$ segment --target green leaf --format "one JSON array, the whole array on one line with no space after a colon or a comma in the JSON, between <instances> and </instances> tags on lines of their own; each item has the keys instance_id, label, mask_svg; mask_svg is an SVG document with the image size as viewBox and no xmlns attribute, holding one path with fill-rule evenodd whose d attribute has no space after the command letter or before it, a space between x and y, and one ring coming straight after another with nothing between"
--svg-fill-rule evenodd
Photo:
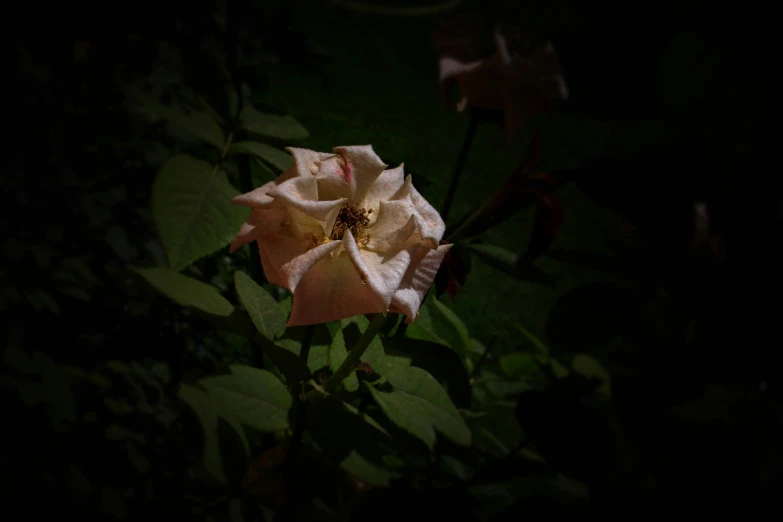
<instances>
[{"instance_id":1,"label":"green leaf","mask_svg":"<svg viewBox=\"0 0 783 522\"><path fill-rule=\"evenodd\" d=\"M230 316L234 311L233 305L220 294L215 287L201 282L171 270L162 268L151 268L147 269L133 268L133 270L142 276L156 289L180 305L197 309L208 314L224 317Z\"/></svg>"},{"instance_id":2,"label":"green leaf","mask_svg":"<svg viewBox=\"0 0 783 522\"><path fill-rule=\"evenodd\" d=\"M293 403L293 398L283 384L271 372L242 365L231 365L231 374L202 379L200 383L205 387L216 405L219 413L237 419L240 423L259 430L273 432L283 430L289 427L289 416Z\"/></svg>"},{"instance_id":3,"label":"green leaf","mask_svg":"<svg viewBox=\"0 0 783 522\"><path fill-rule=\"evenodd\" d=\"M454 457L446 455L441 455L439 462L440 469L449 474L463 481L469 480L474 471L471 467L467 465L462 461Z\"/></svg>"},{"instance_id":4,"label":"green leaf","mask_svg":"<svg viewBox=\"0 0 783 522\"><path fill-rule=\"evenodd\" d=\"M406 337L438 343L451 348L462 358L466 357L472 350L472 345L469 333L464 323L451 309L436 299L434 295L430 295L419 309L419 317L411 323L406 331Z\"/></svg>"},{"instance_id":5,"label":"green leaf","mask_svg":"<svg viewBox=\"0 0 783 522\"><path fill-rule=\"evenodd\" d=\"M329 349L332 342L332 337L327 327L322 324L317 324L315 328L306 365L309 372L315 372L328 366ZM304 326L292 327L287 329L284 336L276 341L275 344L282 349L298 357L300 353L303 339L308 327Z\"/></svg>"},{"instance_id":6,"label":"green leaf","mask_svg":"<svg viewBox=\"0 0 783 522\"><path fill-rule=\"evenodd\" d=\"M409 324L405 332L405 337L418 340L427 341L443 345L453 349L450 342L442 338L440 334L442 330L441 325L438 324L431 309L430 300L433 298L428 296L419 309L419 314L414 321ZM441 333L447 334L446 331Z\"/></svg>"},{"instance_id":7,"label":"green leaf","mask_svg":"<svg viewBox=\"0 0 783 522\"><path fill-rule=\"evenodd\" d=\"M340 466L347 472L362 481L377 487L388 487L391 479L400 476L400 474L390 471L367 460L354 450L341 462Z\"/></svg>"},{"instance_id":8,"label":"green leaf","mask_svg":"<svg viewBox=\"0 0 783 522\"><path fill-rule=\"evenodd\" d=\"M240 301L246 309L258 331L267 338L272 339L279 337L284 333L286 321L277 303L269 293L251 279L248 275L241 271L235 271L234 276L235 286Z\"/></svg>"},{"instance_id":9,"label":"green leaf","mask_svg":"<svg viewBox=\"0 0 783 522\"><path fill-rule=\"evenodd\" d=\"M202 390L184 383L179 390L179 395L191 408L200 420L204 434L204 446L203 463L207 470L222 483L227 482L223 471L219 448L217 427L218 421L218 413L208 394Z\"/></svg>"},{"instance_id":10,"label":"green leaf","mask_svg":"<svg viewBox=\"0 0 783 522\"><path fill-rule=\"evenodd\" d=\"M384 378L389 376L410 366L410 357L402 355L398 355L384 349L384 345L377 335L370 343L361 358L362 362L369 363L373 370ZM349 318L343 319L339 322L342 325L346 348L353 346L369 325L369 321L364 315L360 315Z\"/></svg>"},{"instance_id":11,"label":"green leaf","mask_svg":"<svg viewBox=\"0 0 783 522\"><path fill-rule=\"evenodd\" d=\"M278 302L278 304L285 321L287 321L290 315L292 308L292 296L290 295Z\"/></svg>"},{"instance_id":12,"label":"green leaf","mask_svg":"<svg viewBox=\"0 0 783 522\"><path fill-rule=\"evenodd\" d=\"M253 186L259 187L273 180L277 177L277 174L270 169L265 163L256 158L250 163Z\"/></svg>"},{"instance_id":13,"label":"green leaf","mask_svg":"<svg viewBox=\"0 0 783 522\"><path fill-rule=\"evenodd\" d=\"M458 354L463 357L467 356L472 347L470 339L470 335L467 328L460 318L448 307L437 299L432 299L432 303L434 307L459 336L458 342L453 347Z\"/></svg>"},{"instance_id":14,"label":"green leaf","mask_svg":"<svg viewBox=\"0 0 783 522\"><path fill-rule=\"evenodd\" d=\"M538 363L545 363L546 359L536 355L527 353L513 353L501 356L499 360L499 364L504 373L510 377L517 379L521 378L538 368Z\"/></svg>"},{"instance_id":15,"label":"green leaf","mask_svg":"<svg viewBox=\"0 0 783 522\"><path fill-rule=\"evenodd\" d=\"M404 338L383 338L383 346L387 351L394 350L411 357L410 365L423 369L437 379L448 393L450 398L458 408L469 408L471 401L471 388L468 374L463 361L454 350L440 344L402 337Z\"/></svg>"},{"instance_id":16,"label":"green leaf","mask_svg":"<svg viewBox=\"0 0 783 522\"><path fill-rule=\"evenodd\" d=\"M201 258L214 252L230 243L248 216L248 209L231 203L231 199L240 194L228 181L224 172L205 162L180 153L171 158L162 168L152 188L152 212L172 269L179 271Z\"/></svg>"},{"instance_id":17,"label":"green leaf","mask_svg":"<svg viewBox=\"0 0 783 522\"><path fill-rule=\"evenodd\" d=\"M329 366L333 373L337 371L337 370L346 358L348 354L345 346L345 342L342 330L337 330L335 334L329 350ZM356 391L359 387L359 382L355 372L351 372L345 379L343 383L347 391Z\"/></svg>"},{"instance_id":18,"label":"green leaf","mask_svg":"<svg viewBox=\"0 0 783 522\"><path fill-rule=\"evenodd\" d=\"M298 352L282 346L274 342L259 334L257 334L254 339L261 347L264 354L270 359L276 368L284 377L289 385L309 380L310 376L310 370L307 364L298 357Z\"/></svg>"},{"instance_id":19,"label":"green leaf","mask_svg":"<svg viewBox=\"0 0 783 522\"><path fill-rule=\"evenodd\" d=\"M545 362L549 357L549 348L541 340L526 329L520 324L516 322L515 326L525 337L533 346L538 355L542 356Z\"/></svg>"},{"instance_id":20,"label":"green leaf","mask_svg":"<svg viewBox=\"0 0 783 522\"><path fill-rule=\"evenodd\" d=\"M491 402L508 397L510 395L514 395L530 389L531 385L524 380L506 378L486 369L482 369L479 378L474 382L473 393L474 397L481 402Z\"/></svg>"},{"instance_id":21,"label":"green leaf","mask_svg":"<svg viewBox=\"0 0 783 522\"><path fill-rule=\"evenodd\" d=\"M464 446L470 445L472 436L469 429L461 415L437 380L421 368L410 367L388 377L394 389L390 392L380 391L368 385L373 398L384 413L394 424L423 441L431 450L434 446L436 429L455 443Z\"/></svg>"},{"instance_id":22,"label":"green leaf","mask_svg":"<svg viewBox=\"0 0 783 522\"><path fill-rule=\"evenodd\" d=\"M598 388L599 392L607 396L611 396L611 375L601 364L588 354L578 354L571 360L571 366L575 372L589 379L596 379L603 384Z\"/></svg>"},{"instance_id":23,"label":"green leaf","mask_svg":"<svg viewBox=\"0 0 783 522\"><path fill-rule=\"evenodd\" d=\"M177 107L169 107L147 96L140 96L139 101L142 108L146 111L164 119L172 125L179 129L190 133L209 144L214 145L217 149L222 151L225 146L225 142L222 129L216 120L208 113L194 110L188 113Z\"/></svg>"},{"instance_id":24,"label":"green leaf","mask_svg":"<svg viewBox=\"0 0 783 522\"><path fill-rule=\"evenodd\" d=\"M244 141L233 144L229 149L230 152L235 153L248 154L253 155L263 160L282 171L285 171L294 165L293 157L288 153L266 144L257 142L248 141Z\"/></svg>"},{"instance_id":25,"label":"green leaf","mask_svg":"<svg viewBox=\"0 0 783 522\"><path fill-rule=\"evenodd\" d=\"M499 456L506 455L524 439L524 433L516 418L514 410L514 403L508 404L496 403L483 410L484 415L478 418L467 420L473 432L475 446L486 452Z\"/></svg>"},{"instance_id":26,"label":"green leaf","mask_svg":"<svg viewBox=\"0 0 783 522\"><path fill-rule=\"evenodd\" d=\"M343 402L342 407L346 410L355 415L380 432L385 435L389 437L389 433L373 418L357 408L347 403Z\"/></svg>"},{"instance_id":27,"label":"green leaf","mask_svg":"<svg viewBox=\"0 0 783 522\"><path fill-rule=\"evenodd\" d=\"M244 108L241 115L242 127L246 130L253 133L273 138L284 140L299 140L307 138L309 134L302 125L289 115L279 115L260 112L248 104Z\"/></svg>"},{"instance_id":28,"label":"green leaf","mask_svg":"<svg viewBox=\"0 0 783 522\"><path fill-rule=\"evenodd\" d=\"M217 406L207 392L194 386L184 384L180 386L178 395L188 404L200 421L204 434L204 445L202 462L209 473L224 484L228 483L226 470L227 466L231 471L231 462L227 462L236 452L229 446L231 439L239 442L239 450L243 455L243 460L249 453L249 444L244 430L235 417L218 412Z\"/></svg>"},{"instance_id":29,"label":"green leaf","mask_svg":"<svg viewBox=\"0 0 783 522\"><path fill-rule=\"evenodd\" d=\"M370 459L376 463L382 462L382 456L393 442L388 432L364 412L360 412L338 398L334 394L312 403L308 407L308 419L310 426L308 433L317 443L317 447L338 462L349 456L352 451L356 451L366 459Z\"/></svg>"}]
</instances>

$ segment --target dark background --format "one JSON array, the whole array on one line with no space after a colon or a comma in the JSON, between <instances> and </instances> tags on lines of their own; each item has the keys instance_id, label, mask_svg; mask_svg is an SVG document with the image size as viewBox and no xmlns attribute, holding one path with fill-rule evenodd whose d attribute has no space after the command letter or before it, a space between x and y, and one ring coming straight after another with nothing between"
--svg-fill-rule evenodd
<instances>
[{"instance_id":1,"label":"dark background","mask_svg":"<svg viewBox=\"0 0 783 522\"><path fill-rule=\"evenodd\" d=\"M569 181L558 193L566 218L549 254L535 262L556 284L549 286L509 277L475 258L465 287L449 305L466 322L472 336L503 354L516 350L515 321L547 341L555 354L592 353L612 373L611 436L595 425L591 411L553 390L520 398L520 423L550 463L592 488L590 501L567 516L597 519L609 516L782 515L783 419L779 336L783 214L779 160L779 81L775 17L759 2L660 2L647 4L563 1L508 4L463 1L454 11L495 10L556 46L571 94L545 132L548 167ZM175 49L182 51L175 80L208 91L216 88L211 56L220 56L230 43L241 45L248 60L235 66L261 103L293 114L311 133L300 146L324 151L343 144L370 143L385 161L422 176L421 191L436 207L441 205L469 118L444 109L437 96L437 57L429 36L440 14L417 17L362 13L328 2L240 2L230 7L241 13L224 37L211 16L221 6L204 1L83 5L5 4L8 123L3 181L2 330L6 347L18 347L3 374L3 490L9 497L8 516L28 520L71 515L121 520L153 516L202 519L260 519L252 499L216 494L184 471L197 453L188 435L197 432L175 399L178 384L209 374L225 362L250 360L247 346L235 339L214 334L211 327L142 285L126 268L166 262L147 207L156 169L181 143L142 122L127 109L124 87L141 77L166 78ZM527 136L505 147L501 129L486 124L476 136L451 213L454 222L502 184L524 154ZM385 491L374 491L359 518L432 512L468 517L452 490L424 493L404 481ZM684 253L693 237L693 201L707 202L713 232L725 242L723 260ZM532 233L533 208L522 211L482 236L482 241L520 253ZM498 517L509 520L540 513L560 518L567 514L556 498L521 499ZM644 252L640 260L614 248L620 228L629 221ZM248 262L224 254L198 265L206 280Z\"/></svg>"}]
</instances>

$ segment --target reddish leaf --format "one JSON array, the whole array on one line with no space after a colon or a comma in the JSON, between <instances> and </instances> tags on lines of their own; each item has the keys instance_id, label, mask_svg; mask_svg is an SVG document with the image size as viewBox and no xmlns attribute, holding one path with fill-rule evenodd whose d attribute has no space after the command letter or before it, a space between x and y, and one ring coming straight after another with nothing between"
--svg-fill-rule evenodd
<instances>
[{"instance_id":1,"label":"reddish leaf","mask_svg":"<svg viewBox=\"0 0 783 522\"><path fill-rule=\"evenodd\" d=\"M470 270L468 254L462 251L459 246L454 246L446 255L435 277L436 295L438 298L445 292L453 301L456 297L456 293L463 288Z\"/></svg>"},{"instance_id":2,"label":"reddish leaf","mask_svg":"<svg viewBox=\"0 0 783 522\"><path fill-rule=\"evenodd\" d=\"M285 503L285 493L283 482L282 467L286 460L289 443L285 438L281 443L263 453L251 463L241 483L242 487L251 495L260 497L265 504L280 507Z\"/></svg>"},{"instance_id":3,"label":"reddish leaf","mask_svg":"<svg viewBox=\"0 0 783 522\"><path fill-rule=\"evenodd\" d=\"M376 373L370 364L371 363L365 362L360 362L356 367L356 371L362 371L366 373L368 375L373 375Z\"/></svg>"},{"instance_id":4,"label":"reddish leaf","mask_svg":"<svg viewBox=\"0 0 783 522\"><path fill-rule=\"evenodd\" d=\"M535 194L537 206L531 238L525 258L534 259L540 256L552 243L564 219L564 213L562 207L557 199L549 193L531 187L528 191Z\"/></svg>"}]
</instances>

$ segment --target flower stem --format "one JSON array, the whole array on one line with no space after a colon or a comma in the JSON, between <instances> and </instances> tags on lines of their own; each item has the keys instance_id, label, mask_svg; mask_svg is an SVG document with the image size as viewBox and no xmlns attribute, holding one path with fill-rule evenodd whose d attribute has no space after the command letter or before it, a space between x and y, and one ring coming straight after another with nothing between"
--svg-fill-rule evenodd
<instances>
[{"instance_id":1,"label":"flower stem","mask_svg":"<svg viewBox=\"0 0 783 522\"><path fill-rule=\"evenodd\" d=\"M339 383L343 381L355 368L359 362L361 357L366 350L370 343L376 336L385 322L385 314L377 313L373 318L365 331L351 350L346 358L334 374L328 380L324 386L324 391L330 393L336 388Z\"/></svg>"},{"instance_id":2,"label":"flower stem","mask_svg":"<svg viewBox=\"0 0 783 522\"><path fill-rule=\"evenodd\" d=\"M470 116L469 125L462 146L446 195L440 214L445 223L452 204L459 181L467 159L468 153L472 144L476 129L478 125L478 119L474 116Z\"/></svg>"}]
</instances>

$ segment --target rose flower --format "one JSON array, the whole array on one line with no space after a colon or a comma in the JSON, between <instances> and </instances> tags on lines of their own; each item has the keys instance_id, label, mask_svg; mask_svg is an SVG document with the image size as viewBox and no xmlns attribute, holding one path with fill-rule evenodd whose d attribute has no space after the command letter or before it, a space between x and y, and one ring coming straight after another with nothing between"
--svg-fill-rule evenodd
<instances>
[{"instance_id":1,"label":"rose flower","mask_svg":"<svg viewBox=\"0 0 783 522\"><path fill-rule=\"evenodd\" d=\"M551 109L557 99L567 99L568 93L557 56L550 41L532 45L519 30L507 25L495 24L485 16L475 13L453 17L441 22L433 37L439 56L439 79L443 98L447 101L449 88L456 82L460 95L456 108L461 113L466 107L503 112L507 142L511 142L537 112Z\"/></svg>"},{"instance_id":2,"label":"rose flower","mask_svg":"<svg viewBox=\"0 0 783 522\"><path fill-rule=\"evenodd\" d=\"M258 242L263 269L269 282L286 288L293 293L293 306L288 326L315 324L368 313L405 313L409 322L416 318L422 301L451 245L438 245L446 227L439 214L413 187L410 174L404 178L403 165L389 169L368 145L336 147L331 154L290 147L285 149L294 156L295 165L274 180L248 193L236 197L233 201L253 209L231 244L231 252L252 241Z\"/></svg>"}]
</instances>

